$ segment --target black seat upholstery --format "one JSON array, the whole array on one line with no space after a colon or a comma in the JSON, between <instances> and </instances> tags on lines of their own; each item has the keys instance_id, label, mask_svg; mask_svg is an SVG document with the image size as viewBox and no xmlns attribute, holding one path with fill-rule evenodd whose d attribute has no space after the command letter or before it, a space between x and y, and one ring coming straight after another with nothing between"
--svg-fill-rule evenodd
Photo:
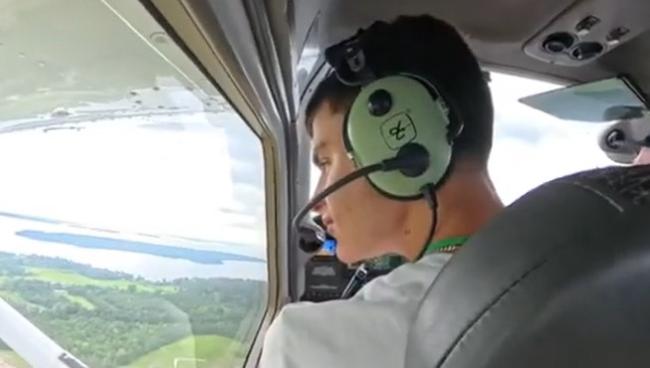
<instances>
[{"instance_id":1,"label":"black seat upholstery","mask_svg":"<svg viewBox=\"0 0 650 368\"><path fill-rule=\"evenodd\" d=\"M557 367L650 367L650 165L628 168L608 168L578 174L550 182L529 193L507 209L483 230L474 236L459 253L452 258L429 289L420 307L409 337L406 359L406 367L422 367L422 357L426 357L430 367L460 368Z\"/></svg>"}]
</instances>

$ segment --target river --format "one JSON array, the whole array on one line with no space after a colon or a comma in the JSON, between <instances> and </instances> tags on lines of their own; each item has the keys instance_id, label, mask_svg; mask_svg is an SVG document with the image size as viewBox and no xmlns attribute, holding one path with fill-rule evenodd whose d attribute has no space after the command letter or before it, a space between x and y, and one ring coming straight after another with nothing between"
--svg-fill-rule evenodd
<instances>
[{"instance_id":1,"label":"river","mask_svg":"<svg viewBox=\"0 0 650 368\"><path fill-rule=\"evenodd\" d=\"M71 229L64 225L37 223L27 220L4 218L0 222L0 252L29 255L37 255L60 258L98 268L127 273L154 281L171 280L181 278L205 278L222 277L267 281L267 267L262 249L246 249L243 245L238 253L233 246L212 245L214 249L199 248L195 244L179 242L172 244L154 244L120 234L111 234L111 238L107 238L105 234L87 230ZM78 233L80 237L103 240L101 248L85 247L65 243L61 240L44 241L32 236L19 236L18 234L66 234L69 239L71 234ZM251 261L227 260L211 263L190 261L198 255L205 254L206 258L212 253L217 254L217 252L235 259L250 257ZM170 254L180 254L176 257L170 256L168 251L165 256L144 253L153 246L159 249L168 246L176 251ZM120 250L110 249L110 243L105 239L114 239L116 244L127 242L132 245L127 252L124 246L119 246ZM183 257L181 249L187 249L194 257ZM137 251L140 244L144 244L141 252Z\"/></svg>"}]
</instances>

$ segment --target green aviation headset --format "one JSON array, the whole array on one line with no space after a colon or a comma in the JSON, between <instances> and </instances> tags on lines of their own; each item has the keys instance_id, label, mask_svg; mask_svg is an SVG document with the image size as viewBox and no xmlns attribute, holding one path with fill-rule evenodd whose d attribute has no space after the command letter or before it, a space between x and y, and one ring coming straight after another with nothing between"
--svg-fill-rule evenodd
<instances>
[{"instance_id":1,"label":"green aviation headset","mask_svg":"<svg viewBox=\"0 0 650 368\"><path fill-rule=\"evenodd\" d=\"M343 140L349 156L355 163L357 170L336 182L314 197L294 218L294 226L318 203L335 191L352 181L365 176L376 190L388 197L400 200L412 200L426 197L435 212L435 195L432 199L430 193L444 181L452 162L452 149L454 141L462 131L463 125L457 111L444 96L443 91L432 81L409 71L388 73L381 69L382 52L373 46L378 42L366 42L369 31L361 31L351 38L328 48L325 52L325 58L340 81L347 85L360 87L360 91L346 113L343 130ZM372 25L369 30L382 25L378 22Z\"/></svg>"},{"instance_id":2,"label":"green aviation headset","mask_svg":"<svg viewBox=\"0 0 650 368\"><path fill-rule=\"evenodd\" d=\"M425 187L439 185L444 179L451 163L453 142L461 132L463 125L457 112L443 96L441 89L428 79L408 71L391 73L381 69L382 50L376 50L377 40L366 41L367 35L372 34L373 28L380 29L385 23L377 22L367 31L361 31L353 37L327 49L325 53L326 59L342 83L362 87L346 115L343 132L345 146L358 168L362 168L389 159L401 156L405 160L406 167L389 170L383 170L367 175L368 179L377 190L391 198L407 200L421 198ZM411 166L407 161L405 156L411 156Z\"/></svg>"}]
</instances>

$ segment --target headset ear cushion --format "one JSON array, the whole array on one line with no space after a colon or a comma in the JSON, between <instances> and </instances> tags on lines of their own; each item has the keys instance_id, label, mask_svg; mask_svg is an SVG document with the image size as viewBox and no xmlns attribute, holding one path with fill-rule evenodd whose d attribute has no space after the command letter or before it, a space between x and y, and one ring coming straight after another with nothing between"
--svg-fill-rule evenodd
<instances>
[{"instance_id":1,"label":"headset ear cushion","mask_svg":"<svg viewBox=\"0 0 650 368\"><path fill-rule=\"evenodd\" d=\"M451 144L461 135L464 129L464 125L460 119L456 117L454 117L454 118L450 120L450 124L448 132L448 143Z\"/></svg>"},{"instance_id":2,"label":"headset ear cushion","mask_svg":"<svg viewBox=\"0 0 650 368\"><path fill-rule=\"evenodd\" d=\"M348 154L352 154L354 151L354 147L353 147L349 137L349 132L348 128L350 116L351 108L348 108L344 117L342 130L344 147L345 147L346 151Z\"/></svg>"},{"instance_id":3,"label":"headset ear cushion","mask_svg":"<svg viewBox=\"0 0 650 368\"><path fill-rule=\"evenodd\" d=\"M463 133L464 127L463 119L459 114L459 112L452 100L443 98L444 92L441 87L435 87L428 81L419 77L414 77L426 86L434 101L437 101L445 111L448 119L447 132L447 142L451 145Z\"/></svg>"}]
</instances>

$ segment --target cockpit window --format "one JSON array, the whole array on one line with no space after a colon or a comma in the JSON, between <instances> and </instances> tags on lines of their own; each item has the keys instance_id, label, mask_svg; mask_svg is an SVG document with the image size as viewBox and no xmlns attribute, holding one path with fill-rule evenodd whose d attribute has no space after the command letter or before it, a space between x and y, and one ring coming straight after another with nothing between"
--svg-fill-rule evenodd
<instances>
[{"instance_id":1,"label":"cockpit window","mask_svg":"<svg viewBox=\"0 0 650 368\"><path fill-rule=\"evenodd\" d=\"M138 2L108 2L97 0L9 0L0 7L0 191L0 367L46 366L51 367L241 367L265 312L267 298L266 233L263 156L261 142L229 104Z\"/></svg>"},{"instance_id":2,"label":"cockpit window","mask_svg":"<svg viewBox=\"0 0 650 368\"><path fill-rule=\"evenodd\" d=\"M495 112L493 148L489 163L489 170L497 191L502 199L507 205L530 190L550 180L579 171L600 167L608 166L613 164L599 148L598 137L606 125L600 124L561 120L527 106L517 101L522 97L555 89L558 85L529 78L515 76L499 73L492 73L490 85Z\"/></svg>"}]
</instances>

